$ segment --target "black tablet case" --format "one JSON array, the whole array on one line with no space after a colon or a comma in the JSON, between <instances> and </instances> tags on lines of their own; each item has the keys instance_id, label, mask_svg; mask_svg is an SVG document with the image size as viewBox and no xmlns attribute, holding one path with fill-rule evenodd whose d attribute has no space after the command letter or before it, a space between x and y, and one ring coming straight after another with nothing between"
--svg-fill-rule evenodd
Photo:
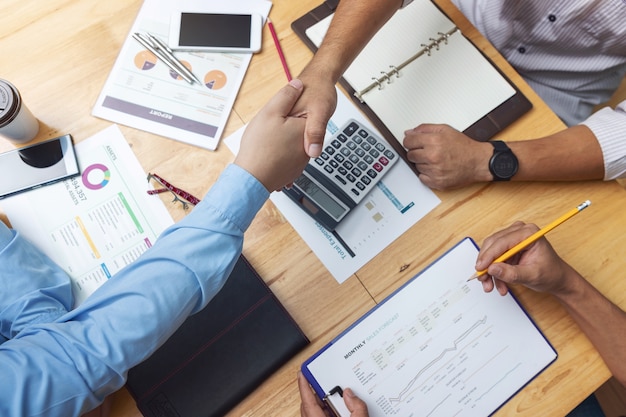
<instances>
[{"instance_id":1,"label":"black tablet case","mask_svg":"<svg viewBox=\"0 0 626 417\"><path fill-rule=\"evenodd\" d=\"M161 417L222 416L250 393L275 371L308 344L308 340L275 296L245 258L241 256L223 288L203 310L188 318L166 343L147 360L130 371L126 385L142 414L147 417Z\"/></svg>"},{"instance_id":2,"label":"black tablet case","mask_svg":"<svg viewBox=\"0 0 626 417\"><path fill-rule=\"evenodd\" d=\"M478 141L486 141L512 123L532 108L532 104L506 76L499 68L491 63L509 83L514 88L516 93L506 101L462 132ZM291 25L292 29L314 53L317 49L316 45L306 36L306 30L334 12L340 0L328 0L296 20ZM344 78L340 78L339 83L346 91L356 106L365 114L391 145L405 160L411 168L415 170L414 164L410 163L406 158L406 151L376 114L367 104L362 102L354 95L355 90ZM478 49L489 62L492 62L483 52Z\"/></svg>"}]
</instances>

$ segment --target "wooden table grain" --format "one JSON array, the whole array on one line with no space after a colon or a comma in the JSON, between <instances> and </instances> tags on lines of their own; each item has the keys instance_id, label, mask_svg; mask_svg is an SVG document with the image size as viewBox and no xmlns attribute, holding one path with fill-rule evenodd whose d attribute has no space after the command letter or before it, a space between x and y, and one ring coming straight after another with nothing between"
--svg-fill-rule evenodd
<instances>
[{"instance_id":1,"label":"wooden table grain","mask_svg":"<svg viewBox=\"0 0 626 417\"><path fill-rule=\"evenodd\" d=\"M295 378L301 362L466 235L480 243L487 235L519 219L544 225L562 212L590 198L593 206L548 236L559 253L620 307L626 307L626 280L621 278L626 240L626 193L617 183L596 181L563 183L510 183L478 184L459 190L436 192L442 203L340 286L271 202L266 203L245 235L244 252L312 342L231 411L228 416L299 416L299 397ZM37 141L70 132L79 143L112 123L91 116L91 111L142 3L138 0L110 0L103 2L88 0L3 0L0 4L0 76L18 86L27 105L42 124ZM561 306L552 297L515 287L513 291L559 353L558 360L499 410L497 416L563 416L611 376L599 355ZM222 143L214 153L125 126L119 126L145 171L155 171L195 195L203 195L234 156ZM264 27L262 51L254 56L224 132L224 138L251 120L260 107L285 83L282 67L268 30ZM456 23L518 86L533 103L533 109L497 136L502 140L519 140L547 135L562 129L564 125L448 0L436 0ZM291 30L291 22L319 4L322 0L274 0L270 14L292 73L296 76L313 56ZM110 416L135 417L141 416L127 391L123 388L109 398ZM175 221L183 218L186 212L164 200ZM0 152L14 146L0 138Z\"/></svg>"}]
</instances>

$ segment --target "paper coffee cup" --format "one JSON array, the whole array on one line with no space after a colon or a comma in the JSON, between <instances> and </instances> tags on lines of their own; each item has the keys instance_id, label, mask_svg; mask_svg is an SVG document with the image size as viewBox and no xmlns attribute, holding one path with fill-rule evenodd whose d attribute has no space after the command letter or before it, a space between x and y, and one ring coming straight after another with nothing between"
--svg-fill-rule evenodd
<instances>
[{"instance_id":1,"label":"paper coffee cup","mask_svg":"<svg viewBox=\"0 0 626 417\"><path fill-rule=\"evenodd\" d=\"M39 130L39 122L24 104L18 91L12 84L5 80L0 79L0 135L16 143L24 143L34 139Z\"/></svg>"}]
</instances>

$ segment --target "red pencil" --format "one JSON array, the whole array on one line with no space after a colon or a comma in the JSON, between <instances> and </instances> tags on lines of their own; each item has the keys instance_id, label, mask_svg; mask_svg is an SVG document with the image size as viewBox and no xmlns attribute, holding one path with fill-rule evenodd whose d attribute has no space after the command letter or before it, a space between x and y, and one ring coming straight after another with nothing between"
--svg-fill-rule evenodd
<instances>
[{"instance_id":1,"label":"red pencil","mask_svg":"<svg viewBox=\"0 0 626 417\"><path fill-rule=\"evenodd\" d=\"M279 40L272 22L268 17L267 23L275 45L280 59L284 70L287 77L288 81L292 81L292 77L286 62Z\"/></svg>"}]
</instances>

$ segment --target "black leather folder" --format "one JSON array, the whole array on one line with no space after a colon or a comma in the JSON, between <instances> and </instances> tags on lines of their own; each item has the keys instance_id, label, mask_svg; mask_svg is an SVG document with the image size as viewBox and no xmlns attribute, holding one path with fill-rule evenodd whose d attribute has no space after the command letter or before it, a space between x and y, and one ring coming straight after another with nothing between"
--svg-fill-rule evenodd
<instances>
[{"instance_id":1,"label":"black leather folder","mask_svg":"<svg viewBox=\"0 0 626 417\"><path fill-rule=\"evenodd\" d=\"M203 310L188 318L171 338L147 360L129 372L127 387L142 414L147 417L171 417L222 416L250 393L275 371L308 344L308 340L286 310L245 258L241 256L224 287Z\"/></svg>"}]
</instances>

